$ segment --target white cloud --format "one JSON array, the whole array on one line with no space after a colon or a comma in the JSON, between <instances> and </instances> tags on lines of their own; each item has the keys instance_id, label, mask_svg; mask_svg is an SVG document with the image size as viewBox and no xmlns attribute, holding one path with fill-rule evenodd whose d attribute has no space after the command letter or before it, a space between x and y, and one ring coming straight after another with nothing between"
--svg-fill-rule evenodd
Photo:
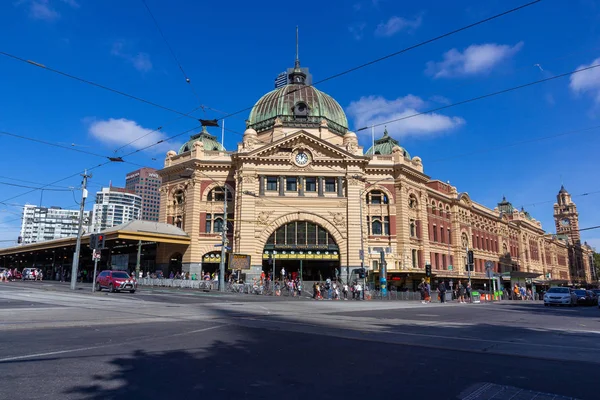
<instances>
[{"instance_id":1,"label":"white cloud","mask_svg":"<svg viewBox=\"0 0 600 400\"><path fill-rule=\"evenodd\" d=\"M365 30L366 24L364 23L356 23L348 27L349 32L352 34L355 40L361 40L363 36L364 28Z\"/></svg>"},{"instance_id":2,"label":"white cloud","mask_svg":"<svg viewBox=\"0 0 600 400\"><path fill-rule=\"evenodd\" d=\"M389 20L385 22L381 22L377 27L375 31L375 36L389 37L403 30L413 30L417 28L421 25L423 17L419 16L414 19L409 19L401 17L396 16L392 16Z\"/></svg>"},{"instance_id":3,"label":"white cloud","mask_svg":"<svg viewBox=\"0 0 600 400\"><path fill-rule=\"evenodd\" d=\"M576 93L583 93L587 92L591 94L596 102L600 104L600 67L576 73L571 75L570 80L570 89ZM590 64L577 66L577 70L600 64L600 58L595 58Z\"/></svg>"},{"instance_id":4,"label":"white cloud","mask_svg":"<svg viewBox=\"0 0 600 400\"><path fill-rule=\"evenodd\" d=\"M347 114L353 119L356 129L368 126L387 123L387 128L391 134L398 136L425 136L448 131L465 124L465 119L458 117L450 117L435 113L421 115L405 119L401 121L386 123L390 121L409 116L423 111L428 104L418 96L409 95L392 100L379 96L362 97L357 101L352 102L346 109ZM375 129L379 132L383 131L384 125ZM370 130L364 130L364 134L370 134Z\"/></svg>"},{"instance_id":5,"label":"white cloud","mask_svg":"<svg viewBox=\"0 0 600 400\"><path fill-rule=\"evenodd\" d=\"M29 14L32 18L41 20L50 21L56 20L61 15L50 5L48 0L35 0L29 2Z\"/></svg>"},{"instance_id":6,"label":"white cloud","mask_svg":"<svg viewBox=\"0 0 600 400\"><path fill-rule=\"evenodd\" d=\"M127 45L124 40L119 40L112 44L111 54L115 56L119 57L127 61L132 64L134 68L141 72L146 72L150 71L153 67L153 65L148 54L143 52L140 52L134 55L126 50Z\"/></svg>"},{"instance_id":7,"label":"white cloud","mask_svg":"<svg viewBox=\"0 0 600 400\"><path fill-rule=\"evenodd\" d=\"M73 8L80 8L80 4L75 0L60 0L64 3L72 7Z\"/></svg>"},{"instance_id":8,"label":"white cloud","mask_svg":"<svg viewBox=\"0 0 600 400\"><path fill-rule=\"evenodd\" d=\"M89 129L89 133L98 140L109 146L118 147L126 145L135 140L135 142L129 145L137 150L156 143L167 138L164 133L143 127L134 121L123 118L118 119L110 118L111 119L98 121L91 119L86 120L90 121ZM150 148L156 152L165 152L176 146L173 142L165 142Z\"/></svg>"},{"instance_id":9,"label":"white cloud","mask_svg":"<svg viewBox=\"0 0 600 400\"><path fill-rule=\"evenodd\" d=\"M489 73L493 68L514 55L524 46L522 41L513 46L491 43L476 45L472 45L466 48L462 53L455 48L448 51L444 54L442 61L438 62L431 61L427 63L426 73L436 78L445 77L455 77Z\"/></svg>"}]
</instances>

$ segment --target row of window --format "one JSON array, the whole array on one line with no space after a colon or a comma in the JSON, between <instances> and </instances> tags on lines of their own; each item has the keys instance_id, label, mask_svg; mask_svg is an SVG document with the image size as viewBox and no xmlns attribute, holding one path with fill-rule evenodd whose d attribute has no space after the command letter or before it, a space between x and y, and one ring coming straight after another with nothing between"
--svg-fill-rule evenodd
<instances>
[{"instance_id":1,"label":"row of window","mask_svg":"<svg viewBox=\"0 0 600 400\"><path fill-rule=\"evenodd\" d=\"M431 229L433 242L437 242L445 244L452 244L451 236L451 232L450 228L439 227L439 230L435 224L434 224Z\"/></svg>"},{"instance_id":2,"label":"row of window","mask_svg":"<svg viewBox=\"0 0 600 400\"><path fill-rule=\"evenodd\" d=\"M473 246L476 250L477 249L495 252L497 253L499 251L498 244L497 240L492 240L488 238L481 237L477 235L472 235L472 240Z\"/></svg>"},{"instance_id":3,"label":"row of window","mask_svg":"<svg viewBox=\"0 0 600 400\"><path fill-rule=\"evenodd\" d=\"M273 176L268 176L264 178L266 183L265 187L266 191L280 191L280 181L279 177ZM304 192L317 192L318 188L318 178L314 177L304 177ZM298 177L286 177L284 183L286 192L297 192L299 188L299 182ZM336 191L337 187L336 178L323 178L324 191L332 193Z\"/></svg>"},{"instance_id":4,"label":"row of window","mask_svg":"<svg viewBox=\"0 0 600 400\"><path fill-rule=\"evenodd\" d=\"M450 265L454 266L453 265L453 255L442 254L438 253L432 253L434 252L430 253L431 264L433 269L440 270L447 270Z\"/></svg>"}]
</instances>

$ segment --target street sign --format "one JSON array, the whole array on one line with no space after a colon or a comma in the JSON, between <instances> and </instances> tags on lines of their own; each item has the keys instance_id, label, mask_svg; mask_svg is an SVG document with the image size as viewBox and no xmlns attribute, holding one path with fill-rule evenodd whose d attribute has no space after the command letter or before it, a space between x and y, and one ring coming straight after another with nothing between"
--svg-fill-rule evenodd
<instances>
[{"instance_id":1,"label":"street sign","mask_svg":"<svg viewBox=\"0 0 600 400\"><path fill-rule=\"evenodd\" d=\"M223 244L215 244L214 247L219 247L223 246Z\"/></svg>"},{"instance_id":2,"label":"street sign","mask_svg":"<svg viewBox=\"0 0 600 400\"><path fill-rule=\"evenodd\" d=\"M364 252L361 248L361 250L359 250L359 258L362 260L364 260Z\"/></svg>"},{"instance_id":3,"label":"street sign","mask_svg":"<svg viewBox=\"0 0 600 400\"><path fill-rule=\"evenodd\" d=\"M95 249L93 249L92 260L100 260L101 258L101 252L100 252Z\"/></svg>"},{"instance_id":4,"label":"street sign","mask_svg":"<svg viewBox=\"0 0 600 400\"><path fill-rule=\"evenodd\" d=\"M488 268L488 270L493 268L493 263L490 261L486 261L485 266L487 270Z\"/></svg>"}]
</instances>

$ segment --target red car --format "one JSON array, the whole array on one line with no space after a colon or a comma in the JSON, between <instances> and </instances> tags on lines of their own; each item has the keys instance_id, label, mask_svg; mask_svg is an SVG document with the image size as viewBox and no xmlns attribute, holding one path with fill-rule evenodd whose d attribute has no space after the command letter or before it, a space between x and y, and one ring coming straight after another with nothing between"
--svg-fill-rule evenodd
<instances>
[{"instance_id":1,"label":"red car","mask_svg":"<svg viewBox=\"0 0 600 400\"><path fill-rule=\"evenodd\" d=\"M106 270L101 272L96 279L96 291L100 291L104 288L108 289L111 292L128 291L131 293L135 293L137 286L135 278L131 277L127 272Z\"/></svg>"}]
</instances>

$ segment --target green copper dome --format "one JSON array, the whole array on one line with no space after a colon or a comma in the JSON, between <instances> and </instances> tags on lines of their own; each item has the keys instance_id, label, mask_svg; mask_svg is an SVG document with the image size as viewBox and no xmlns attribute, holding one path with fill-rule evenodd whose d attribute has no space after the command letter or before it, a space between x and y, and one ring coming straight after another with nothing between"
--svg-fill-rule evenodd
<instances>
[{"instance_id":1,"label":"green copper dome","mask_svg":"<svg viewBox=\"0 0 600 400\"><path fill-rule=\"evenodd\" d=\"M389 136L387 130L385 128L383 137L374 141L374 146L368 149L365 154L368 155L378 154L383 155L391 155L394 147L396 146L400 147L404 157L405 158L410 160L410 155L405 149L400 146L398 141Z\"/></svg>"},{"instance_id":2,"label":"green copper dome","mask_svg":"<svg viewBox=\"0 0 600 400\"><path fill-rule=\"evenodd\" d=\"M292 82L300 82L283 86L268 93L259 100L252 109L249 120L249 127L254 129L259 133L273 128L277 117L284 126L303 128L318 128L322 120L326 120L330 130L342 136L348 131L348 124L346 116L340 104L330 96L309 85L305 85L300 71L290 74Z\"/></svg>"},{"instance_id":3,"label":"green copper dome","mask_svg":"<svg viewBox=\"0 0 600 400\"><path fill-rule=\"evenodd\" d=\"M225 151L225 148L217 141L216 137L208 133L205 126L203 125L201 133L197 134L191 136L189 141L182 145L178 152L180 154L192 150L195 142L200 141L204 144L204 150L211 151Z\"/></svg>"}]
</instances>

